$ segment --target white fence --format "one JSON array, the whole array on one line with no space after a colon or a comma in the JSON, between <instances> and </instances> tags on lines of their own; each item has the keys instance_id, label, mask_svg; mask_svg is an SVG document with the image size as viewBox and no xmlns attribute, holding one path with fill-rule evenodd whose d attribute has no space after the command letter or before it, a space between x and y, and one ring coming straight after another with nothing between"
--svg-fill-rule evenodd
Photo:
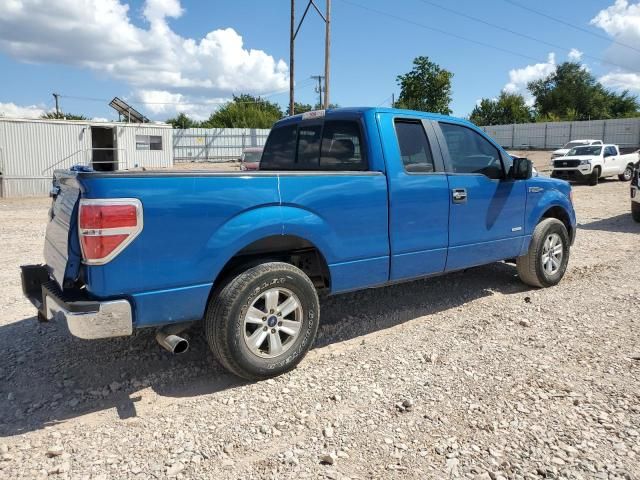
<instances>
[{"instance_id":1,"label":"white fence","mask_svg":"<svg viewBox=\"0 0 640 480\"><path fill-rule=\"evenodd\" d=\"M519 124L486 126L480 127L501 145L506 148L516 148L555 149L574 139L598 139L608 143L616 144L625 149L631 149L640 147L640 118L562 122L529 123Z\"/></svg>"},{"instance_id":2,"label":"white fence","mask_svg":"<svg viewBox=\"0 0 640 480\"><path fill-rule=\"evenodd\" d=\"M205 161L220 162L234 160L239 158L244 148L253 147L260 147L264 145L270 130L266 129L218 128L210 129L193 128L189 129L173 129L173 142L174 162L196 162Z\"/></svg>"}]
</instances>

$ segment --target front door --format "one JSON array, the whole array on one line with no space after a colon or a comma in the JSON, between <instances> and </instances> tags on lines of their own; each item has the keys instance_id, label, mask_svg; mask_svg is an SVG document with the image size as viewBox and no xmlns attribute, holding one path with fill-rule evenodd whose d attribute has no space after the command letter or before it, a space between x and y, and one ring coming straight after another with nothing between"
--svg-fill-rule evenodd
<instances>
[{"instance_id":1,"label":"front door","mask_svg":"<svg viewBox=\"0 0 640 480\"><path fill-rule=\"evenodd\" d=\"M469 127L453 123L439 122L439 138L447 166L450 192L449 243L446 271L456 270L518 256L523 244L526 198L526 181L508 179L506 173L511 166L511 159L480 133Z\"/></svg>"},{"instance_id":2,"label":"front door","mask_svg":"<svg viewBox=\"0 0 640 480\"><path fill-rule=\"evenodd\" d=\"M378 119L382 123L380 131L383 136L382 143L386 163L389 195L389 235L391 257L390 280L403 280L443 272L445 268L448 240L449 200L449 187L443 161L433 126L431 121L390 114L379 114Z\"/></svg>"}]
</instances>

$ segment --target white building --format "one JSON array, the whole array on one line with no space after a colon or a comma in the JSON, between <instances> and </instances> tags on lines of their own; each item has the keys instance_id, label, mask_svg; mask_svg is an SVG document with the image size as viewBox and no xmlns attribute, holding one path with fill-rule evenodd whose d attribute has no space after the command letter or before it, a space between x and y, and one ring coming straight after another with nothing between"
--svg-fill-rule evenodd
<instances>
[{"instance_id":1,"label":"white building","mask_svg":"<svg viewBox=\"0 0 640 480\"><path fill-rule=\"evenodd\" d=\"M53 171L79 164L91 166L95 169L108 171L139 167L152 168L169 168L173 166L173 134L171 125L150 123L131 123L32 119L13 119L0 117L0 197L12 197L46 195L50 190Z\"/></svg>"}]
</instances>

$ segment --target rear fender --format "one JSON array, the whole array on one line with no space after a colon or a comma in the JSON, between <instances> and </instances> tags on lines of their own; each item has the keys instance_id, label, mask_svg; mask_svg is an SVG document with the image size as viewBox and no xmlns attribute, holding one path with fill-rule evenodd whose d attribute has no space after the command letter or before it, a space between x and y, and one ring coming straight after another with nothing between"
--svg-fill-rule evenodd
<instances>
[{"instance_id":1,"label":"rear fender","mask_svg":"<svg viewBox=\"0 0 640 480\"><path fill-rule=\"evenodd\" d=\"M315 245L327 261L331 264L334 255L329 243L335 236L328 225L317 215L309 211L298 208L285 206L269 206L246 211L232 218L219 228L208 241L204 261L211 261L212 279L216 279L226 264L239 252L254 242L268 237L280 235L295 235Z\"/></svg>"}]
</instances>

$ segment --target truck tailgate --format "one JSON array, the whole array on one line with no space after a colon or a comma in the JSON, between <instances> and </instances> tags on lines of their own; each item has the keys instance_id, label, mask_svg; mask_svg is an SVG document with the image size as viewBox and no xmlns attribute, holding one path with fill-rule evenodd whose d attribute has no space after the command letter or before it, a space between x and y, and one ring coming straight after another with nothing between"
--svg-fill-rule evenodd
<instances>
[{"instance_id":1,"label":"truck tailgate","mask_svg":"<svg viewBox=\"0 0 640 480\"><path fill-rule=\"evenodd\" d=\"M80 188L74 174L68 172L64 173L56 172L54 178L54 192L55 196L50 214L51 219L47 227L44 251L44 257L51 274L61 288L65 288L65 282L72 282L77 278L81 257L77 234L77 206L80 193Z\"/></svg>"}]
</instances>

